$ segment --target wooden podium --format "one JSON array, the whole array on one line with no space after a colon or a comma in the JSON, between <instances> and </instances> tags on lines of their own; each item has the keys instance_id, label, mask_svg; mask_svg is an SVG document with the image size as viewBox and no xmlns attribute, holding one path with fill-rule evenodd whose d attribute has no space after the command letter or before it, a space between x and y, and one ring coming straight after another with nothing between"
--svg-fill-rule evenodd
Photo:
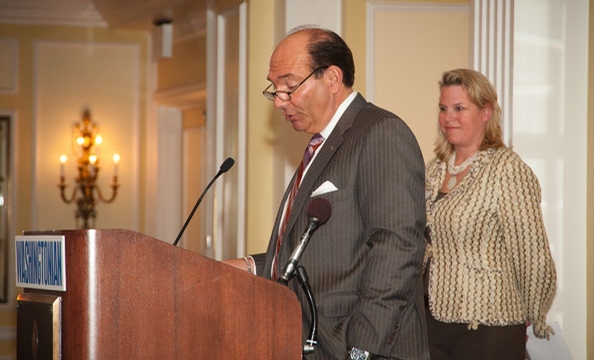
<instances>
[{"instance_id":1,"label":"wooden podium","mask_svg":"<svg viewBox=\"0 0 594 360\"><path fill-rule=\"evenodd\" d=\"M301 308L295 294L286 287L268 280L241 271L222 263L133 231L111 229L95 230L28 231L24 235L65 236L66 292L26 288L17 298L17 359L23 359L204 359L302 359Z\"/></svg>"}]
</instances>

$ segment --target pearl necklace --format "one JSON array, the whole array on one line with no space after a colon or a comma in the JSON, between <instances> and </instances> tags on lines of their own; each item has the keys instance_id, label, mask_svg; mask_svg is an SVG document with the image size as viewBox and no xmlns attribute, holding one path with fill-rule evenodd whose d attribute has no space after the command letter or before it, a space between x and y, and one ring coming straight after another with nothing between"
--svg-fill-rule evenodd
<instances>
[{"instance_id":1,"label":"pearl necklace","mask_svg":"<svg viewBox=\"0 0 594 360\"><path fill-rule=\"evenodd\" d=\"M471 156L472 157L467 158L464 162L459 165L454 165L456 157L455 151L448 162L447 170L450 175L450 179L448 180L447 187L448 191L451 191L457 184L457 175L464 171L473 161L477 157L478 151Z\"/></svg>"}]
</instances>

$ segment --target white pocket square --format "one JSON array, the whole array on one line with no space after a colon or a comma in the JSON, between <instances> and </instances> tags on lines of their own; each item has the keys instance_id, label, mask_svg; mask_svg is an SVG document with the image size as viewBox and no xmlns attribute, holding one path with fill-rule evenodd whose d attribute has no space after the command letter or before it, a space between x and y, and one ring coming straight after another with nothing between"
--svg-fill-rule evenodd
<instances>
[{"instance_id":1,"label":"white pocket square","mask_svg":"<svg viewBox=\"0 0 594 360\"><path fill-rule=\"evenodd\" d=\"M329 193L338 190L338 188L330 181L326 181L320 185L317 189L312 192L311 197L314 197Z\"/></svg>"}]
</instances>

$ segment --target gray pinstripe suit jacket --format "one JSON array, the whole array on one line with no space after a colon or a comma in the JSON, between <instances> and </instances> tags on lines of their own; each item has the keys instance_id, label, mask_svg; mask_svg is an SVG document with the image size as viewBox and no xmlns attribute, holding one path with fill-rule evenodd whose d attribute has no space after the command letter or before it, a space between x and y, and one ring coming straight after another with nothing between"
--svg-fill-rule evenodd
<instances>
[{"instance_id":1,"label":"gray pinstripe suit jacket","mask_svg":"<svg viewBox=\"0 0 594 360\"><path fill-rule=\"evenodd\" d=\"M296 196L281 250L279 267L286 263L306 227L307 221L307 208L312 192L327 180L332 182L339 190L321 195L332 203L332 217L312 237L300 260L307 271L318 309L318 342L315 352L306 359L346 359L350 347L355 346L387 358L408 359L429 359L428 353L421 273L424 250L425 207L424 194L424 163L416 138L403 121L395 115L370 104L359 93L341 118L310 167ZM301 301L303 312L303 338L307 339L311 320L307 299L295 278L288 283ZM267 252L263 276L269 277L283 204L288 194L288 189L279 210Z\"/></svg>"}]
</instances>

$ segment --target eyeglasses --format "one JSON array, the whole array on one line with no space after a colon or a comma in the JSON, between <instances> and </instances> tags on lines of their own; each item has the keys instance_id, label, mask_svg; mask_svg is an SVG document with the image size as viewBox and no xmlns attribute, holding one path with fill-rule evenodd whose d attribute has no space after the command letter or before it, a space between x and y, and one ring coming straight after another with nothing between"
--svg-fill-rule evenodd
<instances>
[{"instance_id":1,"label":"eyeglasses","mask_svg":"<svg viewBox=\"0 0 594 360\"><path fill-rule=\"evenodd\" d=\"M289 91L278 90L274 91L268 91L268 89L274 84L270 84L262 93L265 97L267 99L271 101L275 101L275 97L283 101L291 101L291 95L298 90L299 87L304 83L313 75L319 71L328 68L328 66L321 66L316 68L297 85Z\"/></svg>"}]
</instances>

